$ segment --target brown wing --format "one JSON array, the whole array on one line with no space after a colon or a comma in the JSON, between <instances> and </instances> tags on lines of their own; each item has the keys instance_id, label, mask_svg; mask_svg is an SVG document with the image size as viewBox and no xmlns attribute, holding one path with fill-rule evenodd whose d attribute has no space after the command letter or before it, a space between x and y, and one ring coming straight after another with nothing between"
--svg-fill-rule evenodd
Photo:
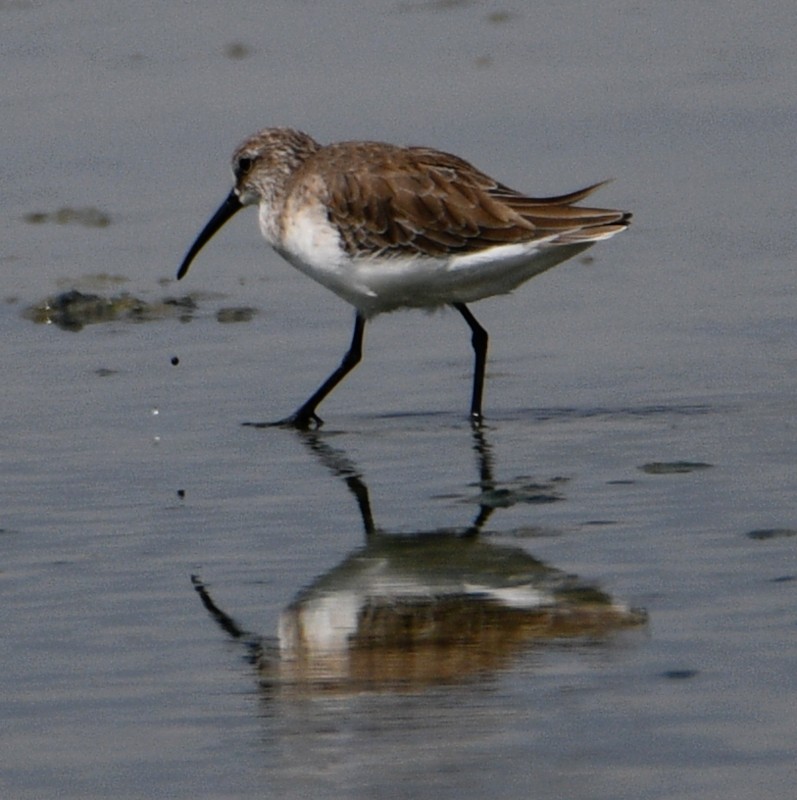
<instances>
[{"instance_id":1,"label":"brown wing","mask_svg":"<svg viewBox=\"0 0 797 800\"><path fill-rule=\"evenodd\" d=\"M323 164L330 221L340 229L345 247L350 254L385 255L414 254L435 257L478 251L498 244L525 242L554 236L553 243L567 244L603 238L627 226L629 217L622 211L576 207L572 206L603 184L597 184L567 195L544 198L527 197L497 182L456 156L425 148L402 148L376 143L344 143L323 148L324 159L311 159L316 170Z\"/></svg>"}]
</instances>

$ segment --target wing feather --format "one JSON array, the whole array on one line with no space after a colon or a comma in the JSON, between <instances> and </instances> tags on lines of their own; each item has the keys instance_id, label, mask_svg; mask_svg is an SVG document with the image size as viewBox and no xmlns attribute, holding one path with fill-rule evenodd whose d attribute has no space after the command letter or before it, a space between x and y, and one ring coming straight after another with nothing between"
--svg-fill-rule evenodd
<instances>
[{"instance_id":1,"label":"wing feather","mask_svg":"<svg viewBox=\"0 0 797 800\"><path fill-rule=\"evenodd\" d=\"M454 254L472 253L500 244L524 243L546 238L551 245L583 243L607 237L628 226L630 214L616 210L574 206L604 184L599 183L565 195L542 198L531 198L493 180L459 157L428 148L401 148L379 143L346 143L323 148L304 164L307 169L322 172L330 222L340 230L343 246L352 255L385 256L414 255L438 258ZM295 178L301 182L301 169Z\"/></svg>"}]
</instances>

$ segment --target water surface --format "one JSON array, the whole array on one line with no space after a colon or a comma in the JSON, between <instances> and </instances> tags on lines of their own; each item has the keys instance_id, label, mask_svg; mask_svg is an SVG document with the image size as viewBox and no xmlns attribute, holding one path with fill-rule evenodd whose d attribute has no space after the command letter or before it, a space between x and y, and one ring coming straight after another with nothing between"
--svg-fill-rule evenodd
<instances>
[{"instance_id":1,"label":"water surface","mask_svg":"<svg viewBox=\"0 0 797 800\"><path fill-rule=\"evenodd\" d=\"M2 23L15 36L2 53L5 186L0 317L3 345L2 549L1 792L7 798L189 797L580 798L785 797L794 783L795 717L795 297L792 178L795 66L791 4L560 4L532 9L483 3L259 4L115 7L85 2L0 3ZM473 310L492 336L482 437L466 421L471 361L469 335L458 314L397 314L376 320L367 331L365 361L320 409L327 423L315 438L239 424L280 418L294 409L339 360L350 336L351 310L268 253L251 214L237 216L178 285L172 279L186 247L229 188L228 154L243 136L269 123L301 126L322 140L369 138L435 145L459 153L508 183L544 196L614 176L599 202L635 211L632 229L506 297L480 302ZM79 330L30 319L48 298L75 291L101 298L100 313ZM198 575L222 617L210 615L190 580ZM358 638L318 639L330 618Z\"/></svg>"}]
</instances>

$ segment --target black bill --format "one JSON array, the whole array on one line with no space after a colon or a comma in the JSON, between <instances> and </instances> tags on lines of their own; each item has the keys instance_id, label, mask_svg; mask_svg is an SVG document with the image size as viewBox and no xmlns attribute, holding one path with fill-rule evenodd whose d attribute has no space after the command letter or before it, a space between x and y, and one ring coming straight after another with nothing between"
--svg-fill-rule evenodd
<instances>
[{"instance_id":1,"label":"black bill","mask_svg":"<svg viewBox=\"0 0 797 800\"><path fill-rule=\"evenodd\" d=\"M177 280L182 279L187 272L194 258L204 246L212 237L236 212L240 210L243 206L237 195L233 189L228 196L201 232L187 253L177 273Z\"/></svg>"}]
</instances>

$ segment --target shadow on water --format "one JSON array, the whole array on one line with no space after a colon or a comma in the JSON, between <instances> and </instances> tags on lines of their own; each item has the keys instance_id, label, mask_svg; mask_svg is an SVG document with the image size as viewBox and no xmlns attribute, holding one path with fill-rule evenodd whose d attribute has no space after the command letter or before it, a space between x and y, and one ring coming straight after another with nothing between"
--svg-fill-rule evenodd
<instances>
[{"instance_id":1,"label":"shadow on water","mask_svg":"<svg viewBox=\"0 0 797 800\"><path fill-rule=\"evenodd\" d=\"M342 449L333 448L318 431L299 434L310 452L343 481L357 501L366 543L303 589L281 613L276 637L253 635L219 607L198 575L191 579L206 609L226 633L246 644L263 690L292 690L301 695L332 692L417 690L440 684L457 683L487 677L508 666L519 653L529 647L604 640L620 629L646 624L646 614L616 601L596 586L539 561L522 548L494 543L481 536L490 517L506 504L494 502L493 454L482 430L473 433L478 466L479 508L471 523L463 527L397 534L380 529L373 517L368 489L361 472Z\"/></svg>"}]
</instances>

